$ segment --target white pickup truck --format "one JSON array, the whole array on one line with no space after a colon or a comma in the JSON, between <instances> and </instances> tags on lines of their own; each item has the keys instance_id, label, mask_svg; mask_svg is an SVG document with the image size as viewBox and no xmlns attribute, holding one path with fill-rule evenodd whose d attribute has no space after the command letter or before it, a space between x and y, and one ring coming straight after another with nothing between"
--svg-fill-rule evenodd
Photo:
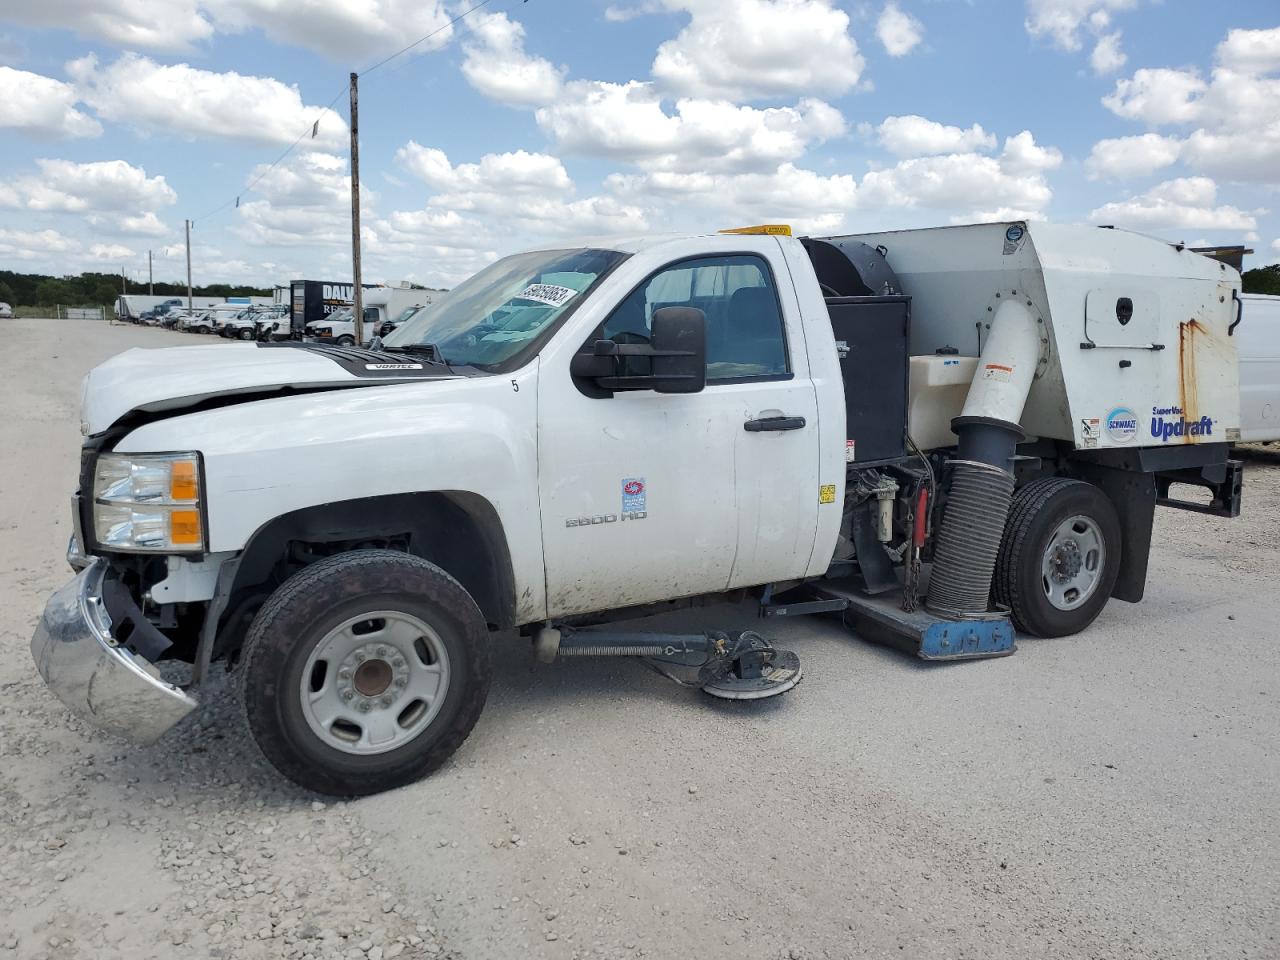
<instances>
[{"instance_id":1,"label":"white pickup truck","mask_svg":"<svg viewBox=\"0 0 1280 960\"><path fill-rule=\"evenodd\" d=\"M1011 223L799 240L779 228L523 252L490 265L392 333L378 350L301 343L200 346L126 351L88 374L81 413L84 444L69 558L78 576L51 598L31 643L40 674L67 705L112 732L148 742L189 714L214 661L236 665L249 733L280 772L315 791L351 796L407 783L439 765L463 742L480 714L491 677L491 631L521 628L540 655L643 655L716 695L746 699L788 690L801 677L798 659L755 632L669 635L587 628L713 598L757 597L763 617L839 610L858 633L936 660L1012 653L1015 630L1058 637L1086 628L1110 598L1141 599L1156 503L1233 517L1239 511L1240 467L1227 456L1238 429L1234 270L1179 247L1118 230ZM1175 500L1171 484L1203 487L1200 500ZM160 660L189 664L185 676L159 672Z\"/></svg>"}]
</instances>

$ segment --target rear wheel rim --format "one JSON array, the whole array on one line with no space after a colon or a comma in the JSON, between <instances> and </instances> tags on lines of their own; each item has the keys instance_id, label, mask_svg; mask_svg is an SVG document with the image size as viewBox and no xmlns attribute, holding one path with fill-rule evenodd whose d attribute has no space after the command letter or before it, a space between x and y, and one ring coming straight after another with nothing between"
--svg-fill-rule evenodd
<instances>
[{"instance_id":1,"label":"rear wheel rim","mask_svg":"<svg viewBox=\"0 0 1280 960\"><path fill-rule=\"evenodd\" d=\"M1092 597L1100 584L1107 558L1104 538L1097 521L1085 515L1076 515L1063 520L1054 530L1049 538L1042 556L1041 569L1041 586L1049 603L1056 609L1066 611L1077 609Z\"/></svg>"},{"instance_id":2,"label":"rear wheel rim","mask_svg":"<svg viewBox=\"0 0 1280 960\"><path fill-rule=\"evenodd\" d=\"M450 681L450 664L447 651L438 633L420 618L400 611L380 610L359 614L330 629L313 648L299 681L300 702L308 727L325 745L348 754L365 755L385 754L407 744L430 726L443 705Z\"/></svg>"}]
</instances>

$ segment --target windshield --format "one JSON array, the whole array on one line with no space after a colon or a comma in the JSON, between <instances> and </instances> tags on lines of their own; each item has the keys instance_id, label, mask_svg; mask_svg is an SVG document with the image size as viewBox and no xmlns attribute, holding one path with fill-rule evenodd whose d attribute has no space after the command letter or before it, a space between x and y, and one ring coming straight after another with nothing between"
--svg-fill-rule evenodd
<instances>
[{"instance_id":1,"label":"windshield","mask_svg":"<svg viewBox=\"0 0 1280 960\"><path fill-rule=\"evenodd\" d=\"M391 322L397 326L407 321L424 308L422 305L412 305L404 310L402 313Z\"/></svg>"},{"instance_id":2,"label":"windshield","mask_svg":"<svg viewBox=\"0 0 1280 960\"><path fill-rule=\"evenodd\" d=\"M614 251L595 249L526 252L499 260L444 295L438 302L427 306L385 338L387 348L432 344L449 364L494 368L518 364L562 318L572 311L591 287L627 255Z\"/></svg>"},{"instance_id":3,"label":"windshield","mask_svg":"<svg viewBox=\"0 0 1280 960\"><path fill-rule=\"evenodd\" d=\"M319 320L312 321L306 325L309 327L318 327L334 323L349 322L353 320L353 315L351 309L346 308L336 310Z\"/></svg>"}]
</instances>

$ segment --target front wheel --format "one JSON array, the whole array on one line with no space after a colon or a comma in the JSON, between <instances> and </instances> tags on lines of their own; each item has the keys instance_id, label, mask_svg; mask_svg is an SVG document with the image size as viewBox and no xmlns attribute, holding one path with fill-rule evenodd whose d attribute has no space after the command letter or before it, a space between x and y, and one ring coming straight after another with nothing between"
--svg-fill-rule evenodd
<instances>
[{"instance_id":1,"label":"front wheel","mask_svg":"<svg viewBox=\"0 0 1280 960\"><path fill-rule=\"evenodd\" d=\"M253 330L248 328L244 328L239 333L239 339L247 341L255 339L255 334Z\"/></svg>"},{"instance_id":2,"label":"front wheel","mask_svg":"<svg viewBox=\"0 0 1280 960\"><path fill-rule=\"evenodd\" d=\"M993 597L997 603L1009 607L1018 630L1040 637L1058 637L1079 633L1094 621L1109 599L1117 577L1121 551L1121 533L1114 507L1103 492L1089 483L1061 477L1047 477L1029 483L1016 493L1008 516L993 579Z\"/></svg>"},{"instance_id":3,"label":"front wheel","mask_svg":"<svg viewBox=\"0 0 1280 960\"><path fill-rule=\"evenodd\" d=\"M339 346L353 346L355 342L354 337L349 335L342 335L336 341Z\"/></svg>"},{"instance_id":4,"label":"front wheel","mask_svg":"<svg viewBox=\"0 0 1280 960\"><path fill-rule=\"evenodd\" d=\"M269 762L293 782L320 793L341 796L372 794L412 782L438 767L462 744L479 717L486 698L492 671L488 632L482 614L467 591L445 571L421 558L384 549L347 552L309 566L285 582L258 612L246 636L240 671L241 703L250 732Z\"/></svg>"}]
</instances>

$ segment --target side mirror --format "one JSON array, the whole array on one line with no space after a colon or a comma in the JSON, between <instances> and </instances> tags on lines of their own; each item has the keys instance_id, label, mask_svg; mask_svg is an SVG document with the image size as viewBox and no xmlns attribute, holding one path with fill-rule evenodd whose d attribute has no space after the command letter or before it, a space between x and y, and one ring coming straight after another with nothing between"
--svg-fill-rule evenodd
<instances>
[{"instance_id":1,"label":"side mirror","mask_svg":"<svg viewBox=\"0 0 1280 960\"><path fill-rule=\"evenodd\" d=\"M590 352L576 354L571 360L570 372L573 377L593 383L593 389L608 392L630 390L653 390L660 393L698 393L705 388L706 338L705 312L692 307L667 307L654 311L649 342L635 343L619 343L612 340L597 340L592 343ZM650 373L646 375L620 375L620 358L641 356L650 358Z\"/></svg>"},{"instance_id":2,"label":"side mirror","mask_svg":"<svg viewBox=\"0 0 1280 960\"><path fill-rule=\"evenodd\" d=\"M652 358L653 389L660 393L697 393L705 389L706 369L706 320L703 310L689 307L666 307L655 311L652 320Z\"/></svg>"}]
</instances>

